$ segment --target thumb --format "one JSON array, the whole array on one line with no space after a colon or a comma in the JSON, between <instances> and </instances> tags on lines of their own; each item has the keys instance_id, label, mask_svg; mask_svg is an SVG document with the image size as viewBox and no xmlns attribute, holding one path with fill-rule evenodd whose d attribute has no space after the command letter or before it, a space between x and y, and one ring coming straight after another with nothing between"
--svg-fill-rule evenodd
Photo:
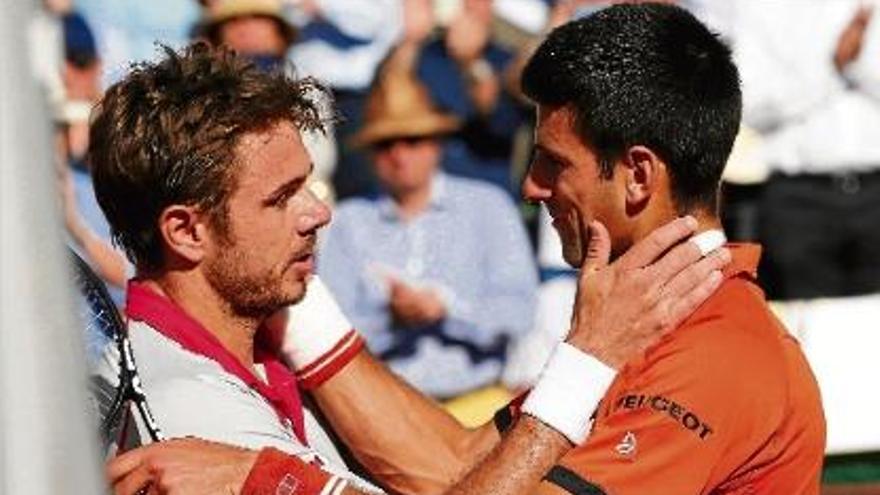
<instances>
[{"instance_id":1,"label":"thumb","mask_svg":"<svg viewBox=\"0 0 880 495\"><path fill-rule=\"evenodd\" d=\"M589 238L581 268L581 272L594 272L607 266L610 258L611 244L610 235L604 225L596 220L592 220L583 234Z\"/></svg>"}]
</instances>

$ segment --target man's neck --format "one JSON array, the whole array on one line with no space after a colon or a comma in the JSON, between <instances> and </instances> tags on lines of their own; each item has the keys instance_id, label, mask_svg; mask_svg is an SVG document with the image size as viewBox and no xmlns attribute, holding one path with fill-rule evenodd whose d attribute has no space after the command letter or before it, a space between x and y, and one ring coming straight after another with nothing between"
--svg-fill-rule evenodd
<instances>
[{"instance_id":1,"label":"man's neck","mask_svg":"<svg viewBox=\"0 0 880 495\"><path fill-rule=\"evenodd\" d=\"M722 224L720 218L716 215L701 211L693 211L695 212L688 213L698 221L698 227L696 233L704 232L710 230L723 230Z\"/></svg>"},{"instance_id":2,"label":"man's neck","mask_svg":"<svg viewBox=\"0 0 880 495\"><path fill-rule=\"evenodd\" d=\"M698 225L695 233L699 233L711 230L723 230L721 221L717 215L712 212L704 210L695 210L685 213L697 219ZM633 244L637 242L648 235L659 226L671 221L675 218L676 214L672 213L668 215L659 216L636 225L631 239Z\"/></svg>"},{"instance_id":3,"label":"man's neck","mask_svg":"<svg viewBox=\"0 0 880 495\"><path fill-rule=\"evenodd\" d=\"M430 184L424 187L392 195L400 216L405 220L410 220L426 210L430 204L432 191Z\"/></svg>"},{"instance_id":4,"label":"man's neck","mask_svg":"<svg viewBox=\"0 0 880 495\"><path fill-rule=\"evenodd\" d=\"M200 324L209 332L248 369L254 369L254 339L261 320L236 315L229 304L216 292L200 274L193 272L168 272L159 277L144 280L145 284L174 303Z\"/></svg>"}]
</instances>

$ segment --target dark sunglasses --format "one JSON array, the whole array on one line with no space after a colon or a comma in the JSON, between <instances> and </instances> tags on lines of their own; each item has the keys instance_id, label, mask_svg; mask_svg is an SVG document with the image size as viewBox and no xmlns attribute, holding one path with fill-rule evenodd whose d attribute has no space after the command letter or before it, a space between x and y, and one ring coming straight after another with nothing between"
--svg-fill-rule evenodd
<instances>
[{"instance_id":1,"label":"dark sunglasses","mask_svg":"<svg viewBox=\"0 0 880 495\"><path fill-rule=\"evenodd\" d=\"M434 139L434 136L409 136L405 137L395 137L378 141L372 145L375 151L386 151L392 147L395 143L403 143L409 146L417 145L429 140Z\"/></svg>"}]
</instances>

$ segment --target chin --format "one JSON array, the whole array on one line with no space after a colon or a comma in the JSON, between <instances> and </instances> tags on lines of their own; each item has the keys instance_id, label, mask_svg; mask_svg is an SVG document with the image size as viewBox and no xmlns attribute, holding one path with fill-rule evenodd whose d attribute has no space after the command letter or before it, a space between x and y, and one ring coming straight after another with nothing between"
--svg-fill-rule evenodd
<instances>
[{"instance_id":1,"label":"chin","mask_svg":"<svg viewBox=\"0 0 880 495\"><path fill-rule=\"evenodd\" d=\"M298 281L291 289L287 291L287 296L288 305L298 304L305 297L306 291L306 281L304 280L302 281Z\"/></svg>"},{"instance_id":2,"label":"chin","mask_svg":"<svg viewBox=\"0 0 880 495\"><path fill-rule=\"evenodd\" d=\"M582 266L583 262L583 254L579 248L573 247L570 248L563 246L563 250L562 255L565 262L574 269L578 269Z\"/></svg>"}]
</instances>

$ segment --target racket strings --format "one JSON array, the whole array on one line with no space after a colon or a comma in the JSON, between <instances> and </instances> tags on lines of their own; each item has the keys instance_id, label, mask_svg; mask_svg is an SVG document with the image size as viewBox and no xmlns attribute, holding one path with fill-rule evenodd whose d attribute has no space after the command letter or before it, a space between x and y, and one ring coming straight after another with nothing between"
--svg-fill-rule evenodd
<instances>
[{"instance_id":1,"label":"racket strings","mask_svg":"<svg viewBox=\"0 0 880 495\"><path fill-rule=\"evenodd\" d=\"M100 433L104 439L109 441L116 430L129 413L133 404L153 442L164 438L150 410L138 373L127 332L127 326L108 293L104 284L80 257L71 251L75 269L75 282L85 302L82 315L87 335L99 338L114 345L119 356L117 361L118 371L116 385L93 380L90 387L93 397L99 405L98 409L103 419L100 426ZM121 432L127 436L128 428L122 428ZM121 438L119 445L126 439Z\"/></svg>"}]
</instances>

